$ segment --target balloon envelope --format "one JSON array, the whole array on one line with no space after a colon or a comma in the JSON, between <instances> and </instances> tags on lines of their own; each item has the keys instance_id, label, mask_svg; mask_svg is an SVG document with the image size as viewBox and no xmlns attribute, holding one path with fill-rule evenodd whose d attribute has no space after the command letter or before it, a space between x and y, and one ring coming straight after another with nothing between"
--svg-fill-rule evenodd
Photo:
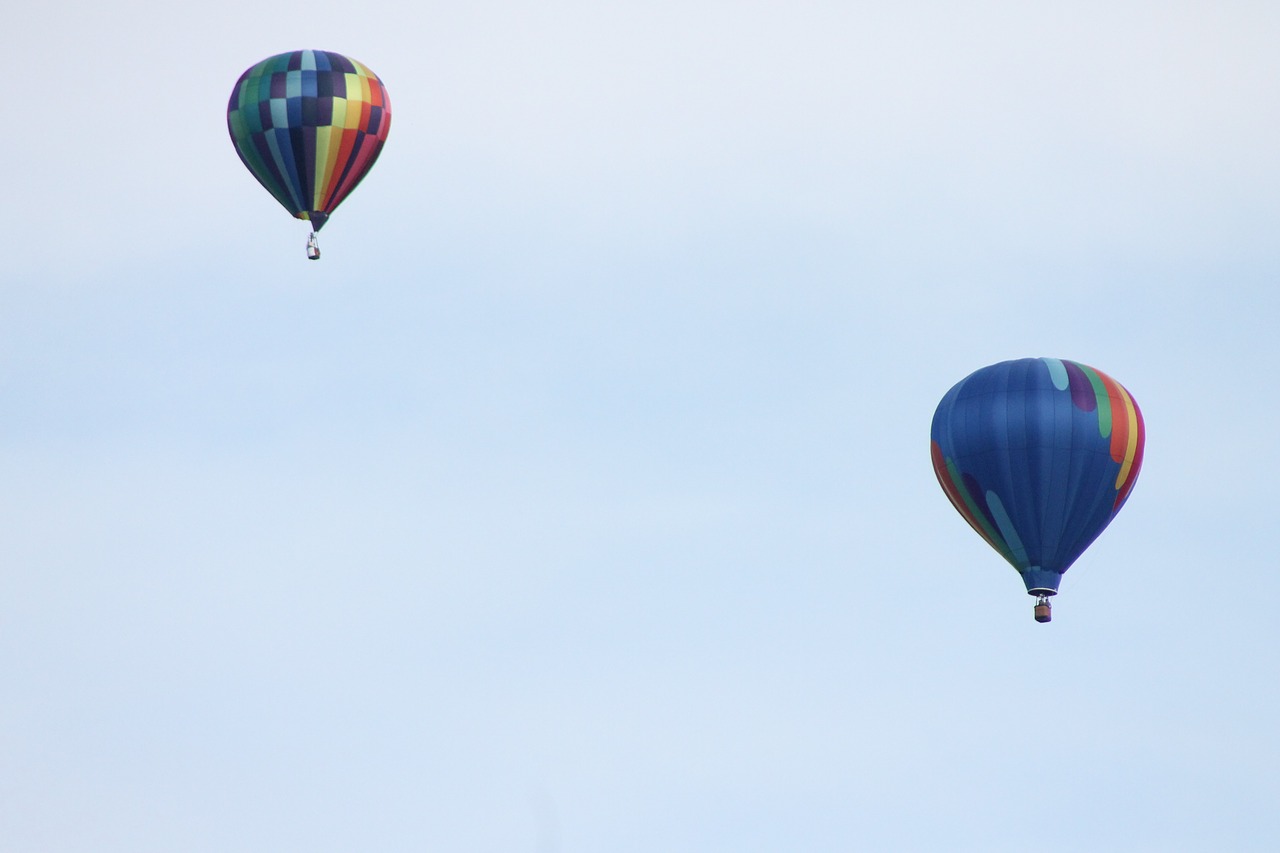
<instances>
[{"instance_id":1,"label":"balloon envelope","mask_svg":"<svg viewBox=\"0 0 1280 853\"><path fill-rule=\"evenodd\" d=\"M242 74L231 95L227 113L228 128L239 157L260 183L295 217L309 221L318 232L332 212L363 178L379 155L389 131L391 114L387 93L379 78L359 62L330 51L301 50L277 55L257 63Z\"/></svg>"},{"instance_id":2,"label":"balloon envelope","mask_svg":"<svg viewBox=\"0 0 1280 853\"><path fill-rule=\"evenodd\" d=\"M1129 496L1142 464L1145 429L1140 409L1126 389L1101 371L1072 361L1044 358L1007 361L978 370L952 388L939 404L932 422L931 449L934 472L952 504L976 531L1021 573L1029 593L1056 593L1062 574L1110 523Z\"/></svg>"}]
</instances>

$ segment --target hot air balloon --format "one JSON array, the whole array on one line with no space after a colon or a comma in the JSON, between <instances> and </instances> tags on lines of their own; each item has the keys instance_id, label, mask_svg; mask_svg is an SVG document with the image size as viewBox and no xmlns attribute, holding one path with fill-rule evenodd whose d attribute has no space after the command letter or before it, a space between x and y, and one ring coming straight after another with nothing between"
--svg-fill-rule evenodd
<instances>
[{"instance_id":1,"label":"hot air balloon","mask_svg":"<svg viewBox=\"0 0 1280 853\"><path fill-rule=\"evenodd\" d=\"M391 113L387 92L379 78L364 65L332 51L300 50L272 56L245 70L234 87L227 110L228 131L241 160L258 181L296 218L310 221L313 229L308 240L308 258L319 259L316 236L336 207L350 194L376 161L389 132Z\"/></svg>"},{"instance_id":2,"label":"hot air balloon","mask_svg":"<svg viewBox=\"0 0 1280 853\"><path fill-rule=\"evenodd\" d=\"M1029 358L992 364L973 373L949 390L938 406L931 425L931 452L934 471L947 497L968 523L1022 575L1027 592L1036 597L1035 618L1040 622L1051 621L1049 598L1057 593L1062 575L1106 527L1128 499L1143 462L1145 427L1138 405L1126 389L1101 371L1076 362L1051 358Z\"/></svg>"}]
</instances>

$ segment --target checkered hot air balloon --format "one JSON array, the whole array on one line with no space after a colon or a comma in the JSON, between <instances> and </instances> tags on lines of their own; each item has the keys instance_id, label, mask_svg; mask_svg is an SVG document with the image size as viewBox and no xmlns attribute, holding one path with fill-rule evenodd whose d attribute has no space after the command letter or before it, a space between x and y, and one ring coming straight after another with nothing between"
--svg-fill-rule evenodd
<instances>
[{"instance_id":1,"label":"checkered hot air balloon","mask_svg":"<svg viewBox=\"0 0 1280 853\"><path fill-rule=\"evenodd\" d=\"M308 257L319 258L314 235L373 166L389 133L391 113L387 92L379 78L361 63L331 51L301 50L275 55L256 64L242 74L232 92L227 113L228 130L238 155L257 180L296 218L310 221L313 229L308 245Z\"/></svg>"},{"instance_id":2,"label":"checkered hot air balloon","mask_svg":"<svg viewBox=\"0 0 1280 853\"><path fill-rule=\"evenodd\" d=\"M953 387L937 407L931 428L931 455L936 477L955 508L975 530L1021 574L1028 593L1037 596L1036 621L1050 621L1048 597L1056 594L1062 575L1111 522L1129 496L1143 463L1145 425L1137 403L1124 387L1099 370L1075 362L1050 358L1027 358L981 368Z\"/></svg>"}]
</instances>

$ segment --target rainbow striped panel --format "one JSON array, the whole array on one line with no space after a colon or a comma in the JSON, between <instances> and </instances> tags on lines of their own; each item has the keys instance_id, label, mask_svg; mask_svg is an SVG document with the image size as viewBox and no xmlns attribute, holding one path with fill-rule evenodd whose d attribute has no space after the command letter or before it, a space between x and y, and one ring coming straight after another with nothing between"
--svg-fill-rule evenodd
<instances>
[{"instance_id":1,"label":"rainbow striped panel","mask_svg":"<svg viewBox=\"0 0 1280 853\"><path fill-rule=\"evenodd\" d=\"M334 52L302 50L274 55L245 70L234 87L227 110L228 130L239 157L256 178L294 217L310 221L318 232L332 212L362 180L380 153L389 132L391 113L387 91L378 77L361 63Z\"/></svg>"},{"instance_id":2,"label":"rainbow striped panel","mask_svg":"<svg viewBox=\"0 0 1280 853\"><path fill-rule=\"evenodd\" d=\"M936 477L953 506L980 535L1021 573L1028 591L1055 593L1062 574L1110 523L1127 500L1142 466L1145 428L1139 407L1127 390L1103 372L1078 362L1049 358L1007 361L978 370L952 388L938 405L931 427L931 458Z\"/></svg>"}]
</instances>

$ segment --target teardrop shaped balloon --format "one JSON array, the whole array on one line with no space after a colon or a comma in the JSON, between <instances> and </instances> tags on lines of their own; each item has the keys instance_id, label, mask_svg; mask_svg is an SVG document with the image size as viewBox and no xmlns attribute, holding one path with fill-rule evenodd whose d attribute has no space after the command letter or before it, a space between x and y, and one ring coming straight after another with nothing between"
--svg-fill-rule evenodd
<instances>
[{"instance_id":1,"label":"teardrop shaped balloon","mask_svg":"<svg viewBox=\"0 0 1280 853\"><path fill-rule=\"evenodd\" d=\"M238 155L257 180L295 217L310 221L317 232L337 207L365 177L380 153L389 132L391 113L387 91L378 77L361 63L331 51L301 50L275 55L252 66L241 75L231 95L227 113L228 130Z\"/></svg>"},{"instance_id":2,"label":"teardrop shaped balloon","mask_svg":"<svg viewBox=\"0 0 1280 853\"><path fill-rule=\"evenodd\" d=\"M932 420L931 451L935 475L953 505L971 526L1022 575L1028 593L1038 596L1037 621L1049 621L1047 597L1057 593L1062 575L1109 524L1129 497L1142 465L1145 429L1139 406L1124 387L1099 370L1075 362L1050 358L1027 358L981 368L957 384L944 396Z\"/></svg>"}]
</instances>

